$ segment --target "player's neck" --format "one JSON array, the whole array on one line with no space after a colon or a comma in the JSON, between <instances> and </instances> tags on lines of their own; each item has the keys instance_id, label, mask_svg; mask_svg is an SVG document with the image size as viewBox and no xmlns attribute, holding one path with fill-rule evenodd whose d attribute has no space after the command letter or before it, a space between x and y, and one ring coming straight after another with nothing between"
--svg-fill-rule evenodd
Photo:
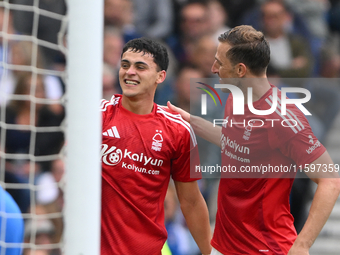
<instances>
[{"instance_id":1,"label":"player's neck","mask_svg":"<svg viewBox=\"0 0 340 255\"><path fill-rule=\"evenodd\" d=\"M260 99L271 87L271 86L265 74L264 76L258 77L251 77L251 79L247 79L246 84L245 86L242 86L242 91L245 96L244 99L246 105L248 102L248 87L252 87L252 102L254 102Z\"/></svg>"},{"instance_id":2,"label":"player's neck","mask_svg":"<svg viewBox=\"0 0 340 255\"><path fill-rule=\"evenodd\" d=\"M142 100L134 98L130 98L123 95L122 98L122 106L127 110L132 112L136 114L143 115L151 113L153 109L154 104L153 100L147 99Z\"/></svg>"}]
</instances>

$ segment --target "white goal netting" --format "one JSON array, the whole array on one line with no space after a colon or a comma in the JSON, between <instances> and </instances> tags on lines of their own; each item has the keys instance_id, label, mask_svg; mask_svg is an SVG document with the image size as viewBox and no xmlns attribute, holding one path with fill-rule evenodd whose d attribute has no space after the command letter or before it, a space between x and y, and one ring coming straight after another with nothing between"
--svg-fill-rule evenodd
<instances>
[{"instance_id":1,"label":"white goal netting","mask_svg":"<svg viewBox=\"0 0 340 255\"><path fill-rule=\"evenodd\" d=\"M67 25L66 6L64 0L0 0L0 184L2 188L0 192L0 255L15 254L34 255L52 254L56 255L61 254L64 248L63 241L64 222L63 218L64 204L64 150L65 110L64 105L65 99L65 65L66 45L65 34Z\"/></svg>"}]
</instances>

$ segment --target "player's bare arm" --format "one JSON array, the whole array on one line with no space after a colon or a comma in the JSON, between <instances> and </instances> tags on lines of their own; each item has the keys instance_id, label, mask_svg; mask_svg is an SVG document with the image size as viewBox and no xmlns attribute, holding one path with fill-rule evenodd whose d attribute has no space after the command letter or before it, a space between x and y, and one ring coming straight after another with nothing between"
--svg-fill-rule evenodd
<instances>
[{"instance_id":1,"label":"player's bare arm","mask_svg":"<svg viewBox=\"0 0 340 255\"><path fill-rule=\"evenodd\" d=\"M331 173L331 168L334 167L332 160L329 155L327 151L320 156L320 157L310 164L310 166L315 165L321 164L328 167L329 171L325 173L316 172L312 173L306 168L305 172L314 182L318 184L311 207L309 213L308 217L304 226L293 245L288 254L289 255L302 255L309 254L309 250L312 245L326 222L329 216L340 193L340 179L338 174L333 171Z\"/></svg>"},{"instance_id":2,"label":"player's bare arm","mask_svg":"<svg viewBox=\"0 0 340 255\"><path fill-rule=\"evenodd\" d=\"M221 142L220 144L222 129L222 127L217 125L214 127L213 123L206 120L200 117L193 115L191 115L187 112L180 108L173 105L169 102L168 101L167 105L169 109L176 112L180 114L185 121L189 122L194 130L195 134L208 141L218 146L219 147L221 147Z\"/></svg>"},{"instance_id":3,"label":"player's bare arm","mask_svg":"<svg viewBox=\"0 0 340 255\"><path fill-rule=\"evenodd\" d=\"M210 254L211 250L210 239L211 241L211 233L209 221L209 216L207 206L203 197L199 189L196 181L190 182L183 182L175 181L175 185L177 194L182 212L186 220L187 225L202 254Z\"/></svg>"}]
</instances>

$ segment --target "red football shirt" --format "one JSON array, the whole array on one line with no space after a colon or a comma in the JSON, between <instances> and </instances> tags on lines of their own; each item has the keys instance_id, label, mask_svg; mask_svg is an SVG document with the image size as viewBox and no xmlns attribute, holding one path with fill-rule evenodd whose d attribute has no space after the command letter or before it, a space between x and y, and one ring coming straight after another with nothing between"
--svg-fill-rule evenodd
<instances>
[{"instance_id":1,"label":"red football shirt","mask_svg":"<svg viewBox=\"0 0 340 255\"><path fill-rule=\"evenodd\" d=\"M196 180L201 177L194 172L194 165L199 165L199 161L196 138L189 124L182 119L180 115L171 113L167 110L155 104L151 113L144 115L137 115L125 109L121 104L121 95L114 95L110 101L103 100L101 104L101 110L103 114L103 132L101 152L102 170L102 203L101 236L101 255L124 254L160 254L163 245L167 238L167 234L164 224L164 201L170 176L176 181L186 182ZM190 164L193 173L190 177Z\"/></svg>"},{"instance_id":2,"label":"red football shirt","mask_svg":"<svg viewBox=\"0 0 340 255\"><path fill-rule=\"evenodd\" d=\"M287 115L281 115L281 93L278 89L278 106L272 114L261 116L253 114L245 104L245 115L233 115L233 98L231 94L227 100L224 117L229 123L222 127L221 151L222 155L222 166L234 167L235 173L222 173L218 194L218 207L215 230L212 241L212 246L225 255L232 254L253 254L280 255L287 254L297 236L293 223L293 218L290 212L289 197L294 177L300 165L310 164L325 152L324 148L313 134L308 122L302 112L293 105L287 105ZM253 103L255 109L266 110L270 108L273 103L273 87L260 99ZM262 173L241 172L252 169L264 168L276 167L277 172L271 173Z\"/></svg>"}]
</instances>

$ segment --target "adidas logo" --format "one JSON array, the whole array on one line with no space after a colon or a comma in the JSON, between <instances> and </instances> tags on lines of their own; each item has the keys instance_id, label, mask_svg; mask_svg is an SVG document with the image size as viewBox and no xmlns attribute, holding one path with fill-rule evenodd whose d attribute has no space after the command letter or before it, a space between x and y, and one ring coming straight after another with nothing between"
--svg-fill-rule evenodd
<instances>
[{"instance_id":1,"label":"adidas logo","mask_svg":"<svg viewBox=\"0 0 340 255\"><path fill-rule=\"evenodd\" d=\"M107 130L107 131L103 133L103 136L107 136L111 137L120 138L120 136L116 127L117 126L113 126L112 128Z\"/></svg>"}]
</instances>

